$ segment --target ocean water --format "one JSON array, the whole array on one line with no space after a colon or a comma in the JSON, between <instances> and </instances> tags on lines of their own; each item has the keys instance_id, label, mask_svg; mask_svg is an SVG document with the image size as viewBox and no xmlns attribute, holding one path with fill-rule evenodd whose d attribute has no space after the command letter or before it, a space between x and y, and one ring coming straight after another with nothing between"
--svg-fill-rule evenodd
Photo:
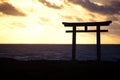
<instances>
[{"instance_id":1,"label":"ocean water","mask_svg":"<svg viewBox=\"0 0 120 80\"><path fill-rule=\"evenodd\" d=\"M14 59L27 61L28 60L71 60L72 58L72 45L68 44L0 44L0 57L5 57L14 58ZM76 53L76 59L79 60L96 60L96 45L92 44L86 45L88 44L82 45L84 44L79 44L78 46L77 44ZM112 45L108 44L110 45L105 44L107 45L101 45L101 59L104 60L111 61L115 61L120 60L120 45L114 45L116 44Z\"/></svg>"}]
</instances>

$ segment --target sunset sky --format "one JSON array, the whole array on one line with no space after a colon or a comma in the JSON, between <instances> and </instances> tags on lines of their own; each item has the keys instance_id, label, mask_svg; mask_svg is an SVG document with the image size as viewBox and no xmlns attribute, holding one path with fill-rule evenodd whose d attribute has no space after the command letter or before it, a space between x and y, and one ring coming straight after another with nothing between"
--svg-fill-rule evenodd
<instances>
[{"instance_id":1,"label":"sunset sky","mask_svg":"<svg viewBox=\"0 0 120 80\"><path fill-rule=\"evenodd\" d=\"M72 42L72 33L65 33L65 30L70 29L72 28L65 28L62 22L89 22L95 21L93 22L101 21L112 20L112 24L104 29L109 29L109 32L101 34L101 42L104 44L120 44L120 0L72 0L0 0L0 44L48 44L71 44ZM77 43L80 44L95 44L96 42L96 34L94 33L77 33Z\"/></svg>"}]
</instances>

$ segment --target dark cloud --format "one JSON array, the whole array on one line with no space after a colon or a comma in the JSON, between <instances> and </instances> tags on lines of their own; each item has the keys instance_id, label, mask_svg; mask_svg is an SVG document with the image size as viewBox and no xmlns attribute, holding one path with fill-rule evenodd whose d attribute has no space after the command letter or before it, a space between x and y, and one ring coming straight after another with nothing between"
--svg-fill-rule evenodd
<instances>
[{"instance_id":1,"label":"dark cloud","mask_svg":"<svg viewBox=\"0 0 120 80\"><path fill-rule=\"evenodd\" d=\"M63 8L63 5L61 5L59 6L54 3L47 2L46 0L39 0L41 3L50 8L61 9Z\"/></svg>"},{"instance_id":2,"label":"dark cloud","mask_svg":"<svg viewBox=\"0 0 120 80\"><path fill-rule=\"evenodd\" d=\"M120 14L120 1L116 0L105 1L107 2L103 4L105 5L103 5L101 6L94 3L89 0L68 0L71 2L75 4L81 5L83 7L93 12L99 13L102 14L109 14L107 15L116 14Z\"/></svg>"},{"instance_id":3,"label":"dark cloud","mask_svg":"<svg viewBox=\"0 0 120 80\"><path fill-rule=\"evenodd\" d=\"M4 14L16 16L25 16L25 14L17 10L15 7L8 3L3 3L1 4L0 5L0 12L2 12Z\"/></svg>"}]
</instances>

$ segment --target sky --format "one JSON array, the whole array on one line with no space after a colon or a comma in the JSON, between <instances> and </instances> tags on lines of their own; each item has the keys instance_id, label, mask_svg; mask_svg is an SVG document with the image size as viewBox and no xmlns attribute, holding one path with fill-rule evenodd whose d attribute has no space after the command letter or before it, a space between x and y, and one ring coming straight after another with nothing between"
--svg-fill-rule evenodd
<instances>
[{"instance_id":1,"label":"sky","mask_svg":"<svg viewBox=\"0 0 120 80\"><path fill-rule=\"evenodd\" d=\"M0 44L71 44L72 42L72 33L67 33L64 31L69 30L72 28L67 28L61 23L64 22L96 22L103 21L112 20L112 24L109 26L104 26L106 27L101 29L106 29L110 30L106 33L101 33L101 43L104 44L120 44L120 0L72 0L0 0ZM77 44L96 44L96 33L77 33ZM76 28L79 29L83 29L81 28ZM91 28L89 29L93 29L95 28Z\"/></svg>"}]
</instances>

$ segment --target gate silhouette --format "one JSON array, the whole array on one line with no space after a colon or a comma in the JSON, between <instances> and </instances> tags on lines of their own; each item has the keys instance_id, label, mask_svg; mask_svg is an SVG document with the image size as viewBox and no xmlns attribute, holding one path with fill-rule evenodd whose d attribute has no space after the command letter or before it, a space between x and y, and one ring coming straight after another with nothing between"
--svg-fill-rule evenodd
<instances>
[{"instance_id":1,"label":"gate silhouette","mask_svg":"<svg viewBox=\"0 0 120 80\"><path fill-rule=\"evenodd\" d=\"M101 39L100 34L102 32L108 32L108 30L101 30L100 27L103 26L109 26L111 22L112 24L112 21L111 21L106 21L102 22L86 22L82 23L76 22L62 22L62 24L66 27L72 27L73 30L66 30L67 33L71 33L72 31L72 60L75 61L76 59L76 32L96 32L97 33L96 37L97 41L96 39L97 43L97 47L96 45L97 49L97 61L100 62L101 60L101 45L100 41L101 43L100 39L101 41L100 37ZM95 26L96 28L96 30L88 30L88 27L92 27L90 26ZM76 30L77 27L84 27L84 30Z\"/></svg>"}]
</instances>

